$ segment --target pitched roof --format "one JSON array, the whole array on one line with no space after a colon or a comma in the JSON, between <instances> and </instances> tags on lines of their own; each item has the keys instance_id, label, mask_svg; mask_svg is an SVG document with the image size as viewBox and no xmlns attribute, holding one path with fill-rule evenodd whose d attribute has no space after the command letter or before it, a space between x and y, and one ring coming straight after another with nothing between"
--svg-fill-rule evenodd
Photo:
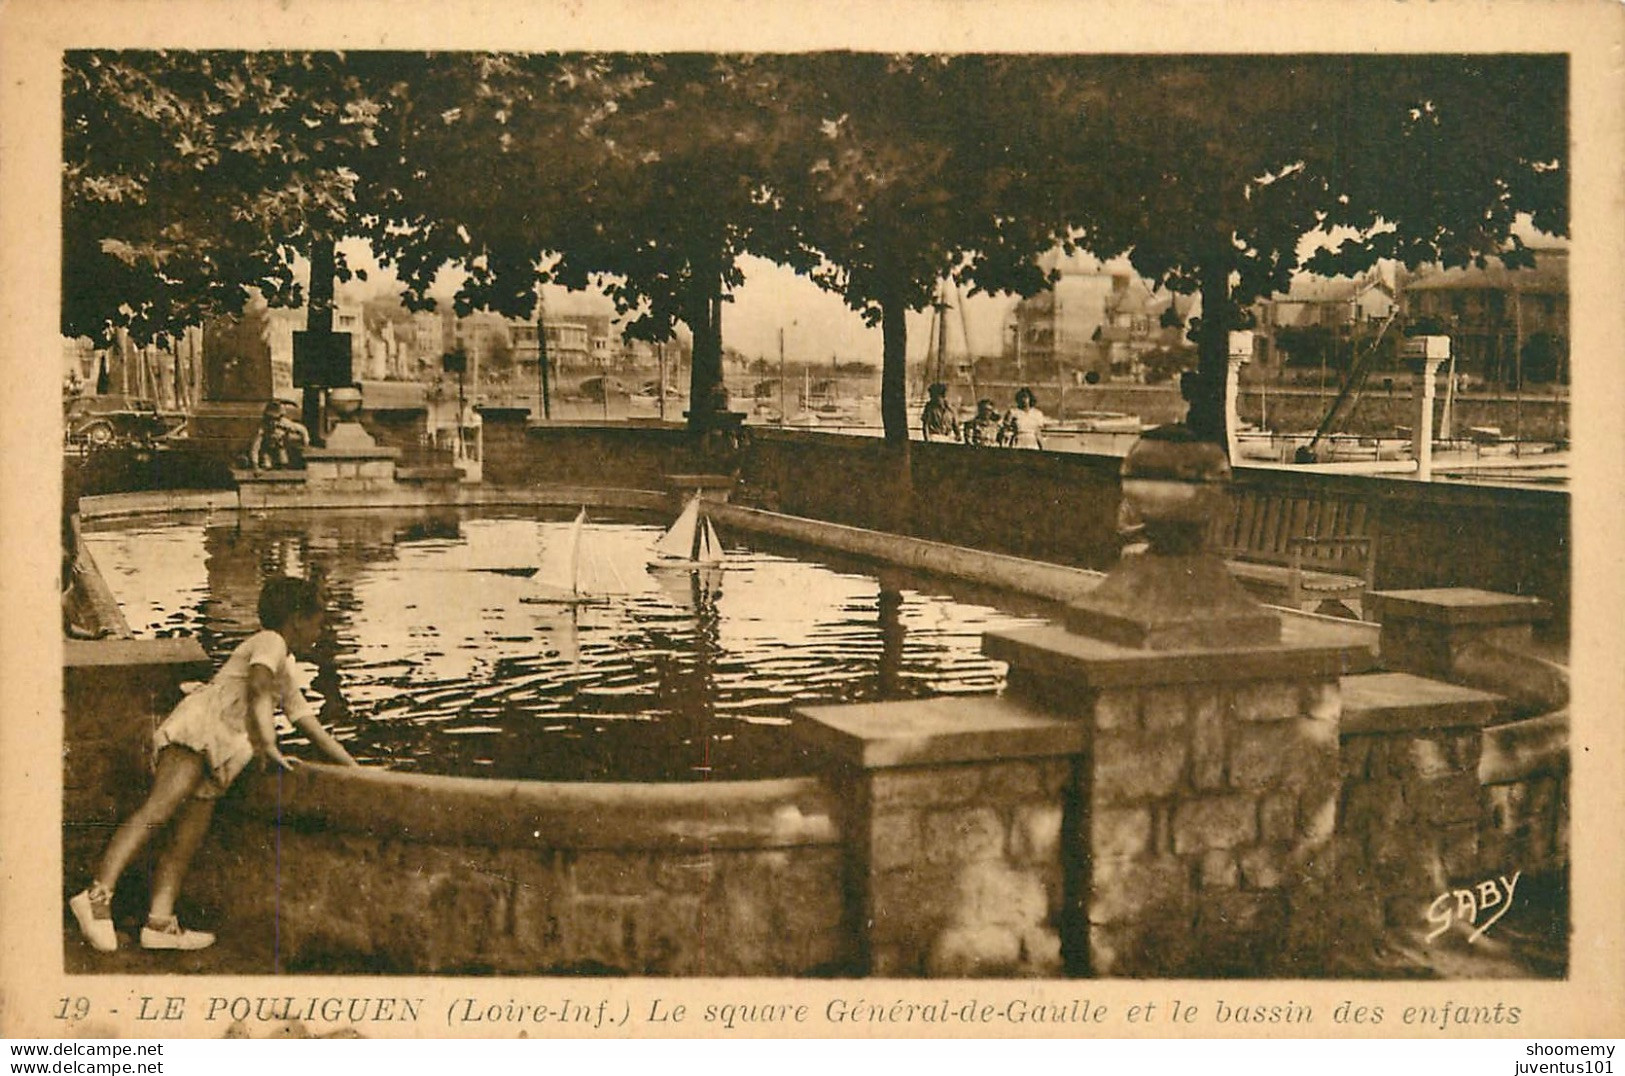
<instances>
[{"instance_id":1,"label":"pitched roof","mask_svg":"<svg viewBox=\"0 0 1625 1076\"><path fill-rule=\"evenodd\" d=\"M1483 268L1473 266L1445 269L1425 267L1406 279L1403 286L1407 290L1427 291L1436 290L1494 290L1533 293L1566 294L1568 290L1568 251L1560 249L1534 250L1535 262L1531 267L1510 269L1498 259L1491 258Z\"/></svg>"},{"instance_id":2,"label":"pitched roof","mask_svg":"<svg viewBox=\"0 0 1625 1076\"><path fill-rule=\"evenodd\" d=\"M1368 274L1357 278L1343 277L1327 277L1301 273L1294 276L1287 292L1271 295L1269 301L1276 303L1346 303L1353 302L1373 288L1387 290L1387 286L1378 274Z\"/></svg>"}]
</instances>

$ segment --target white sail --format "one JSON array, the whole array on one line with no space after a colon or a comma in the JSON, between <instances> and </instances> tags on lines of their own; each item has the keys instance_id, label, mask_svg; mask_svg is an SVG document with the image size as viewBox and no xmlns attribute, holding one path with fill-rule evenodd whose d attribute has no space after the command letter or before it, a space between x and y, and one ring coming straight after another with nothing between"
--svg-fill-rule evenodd
<instances>
[{"instance_id":1,"label":"white sail","mask_svg":"<svg viewBox=\"0 0 1625 1076\"><path fill-rule=\"evenodd\" d=\"M697 493L688 502L679 517L662 537L655 543L654 552L661 557L673 559L686 560L692 557L699 525L700 499Z\"/></svg>"},{"instance_id":2,"label":"white sail","mask_svg":"<svg viewBox=\"0 0 1625 1076\"><path fill-rule=\"evenodd\" d=\"M721 564L724 559L724 551L714 526L708 517L702 515L700 493L696 492L672 526L655 544L654 551L658 557L650 563L656 567L668 567Z\"/></svg>"},{"instance_id":3,"label":"white sail","mask_svg":"<svg viewBox=\"0 0 1625 1076\"><path fill-rule=\"evenodd\" d=\"M531 603L570 603L589 600L582 592L583 545L582 540L586 519L586 512L584 506L572 522L567 541L563 545L565 556L547 556L545 550L540 558L540 566L536 575L537 593L521 600Z\"/></svg>"},{"instance_id":4,"label":"white sail","mask_svg":"<svg viewBox=\"0 0 1625 1076\"><path fill-rule=\"evenodd\" d=\"M697 564L712 565L722 562L724 554L720 540L711 521L706 517L695 548L694 559Z\"/></svg>"}]
</instances>

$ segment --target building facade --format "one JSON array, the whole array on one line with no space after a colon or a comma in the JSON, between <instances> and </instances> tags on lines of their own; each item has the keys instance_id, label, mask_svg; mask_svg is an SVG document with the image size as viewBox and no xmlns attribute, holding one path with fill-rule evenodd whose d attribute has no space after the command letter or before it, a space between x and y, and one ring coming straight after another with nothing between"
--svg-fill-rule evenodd
<instances>
[{"instance_id":1,"label":"building facade","mask_svg":"<svg viewBox=\"0 0 1625 1076\"><path fill-rule=\"evenodd\" d=\"M1407 325L1431 323L1450 336L1458 371L1494 384L1567 381L1569 368L1568 251L1562 247L1535 248L1533 266L1510 268L1497 259L1490 259L1484 267L1426 268L1408 276L1402 283L1401 301Z\"/></svg>"}]
</instances>

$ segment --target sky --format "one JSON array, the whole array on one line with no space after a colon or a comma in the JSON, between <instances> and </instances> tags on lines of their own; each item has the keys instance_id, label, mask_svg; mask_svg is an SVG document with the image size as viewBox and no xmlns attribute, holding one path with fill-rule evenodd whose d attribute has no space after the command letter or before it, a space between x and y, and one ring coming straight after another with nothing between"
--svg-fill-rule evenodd
<instances>
[{"instance_id":1,"label":"sky","mask_svg":"<svg viewBox=\"0 0 1625 1076\"><path fill-rule=\"evenodd\" d=\"M723 344L751 357L778 358L778 333L783 328L785 357L792 362L828 362L833 354L843 360L867 360L879 367L883 351L880 329L870 328L841 299L788 269L750 255L739 259L746 280L723 310ZM1013 296L966 296L963 328L968 328L973 354L996 354L1000 351L1004 320L1016 300ZM399 280L390 269L379 266L364 241L350 240L341 245L352 267L367 270L368 282L341 289L349 296L399 292ZM548 312L613 314L611 302L595 292L570 292L550 284L543 291ZM910 360L922 358L929 343L929 314L911 315L908 323ZM950 312L948 353L953 358L966 353L961 320L957 312ZM457 272L444 270L430 293L448 301L460 282Z\"/></svg>"}]
</instances>

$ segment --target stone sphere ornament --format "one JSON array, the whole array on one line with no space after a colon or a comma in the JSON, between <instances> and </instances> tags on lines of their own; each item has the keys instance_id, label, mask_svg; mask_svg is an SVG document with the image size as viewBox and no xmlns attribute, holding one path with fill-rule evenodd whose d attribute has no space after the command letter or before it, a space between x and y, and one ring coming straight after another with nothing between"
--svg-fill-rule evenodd
<instances>
[{"instance_id":1,"label":"stone sphere ornament","mask_svg":"<svg viewBox=\"0 0 1625 1076\"><path fill-rule=\"evenodd\" d=\"M352 386L330 389L328 395L328 404L331 413L337 421L346 422L355 421L362 407L363 397L359 388Z\"/></svg>"},{"instance_id":2,"label":"stone sphere ornament","mask_svg":"<svg viewBox=\"0 0 1625 1076\"><path fill-rule=\"evenodd\" d=\"M1207 531L1228 505L1231 469L1222 445L1199 439L1181 424L1150 429L1130 448L1120 468L1122 496L1132 515L1142 524L1151 555L1181 555L1200 552L1205 546Z\"/></svg>"}]
</instances>

